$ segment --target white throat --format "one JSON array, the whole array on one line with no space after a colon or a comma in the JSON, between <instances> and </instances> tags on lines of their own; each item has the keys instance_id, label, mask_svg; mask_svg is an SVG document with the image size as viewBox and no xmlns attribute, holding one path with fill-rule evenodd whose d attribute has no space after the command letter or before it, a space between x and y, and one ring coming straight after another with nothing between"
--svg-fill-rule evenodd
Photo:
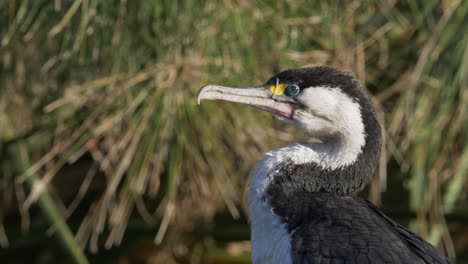
<instances>
[{"instance_id":1,"label":"white throat","mask_svg":"<svg viewBox=\"0 0 468 264\"><path fill-rule=\"evenodd\" d=\"M327 87L312 87L304 90L298 99L302 103L310 110L299 114L297 125L314 137L322 140L323 144L311 146L312 150L309 156L303 157L305 153L291 154L295 156L303 156L298 161L307 158L313 159L304 161L307 162L313 161L325 168L330 168L334 169L338 167L347 165L355 161L365 143L365 132L362 118L360 105L347 95L340 90Z\"/></svg>"},{"instance_id":2,"label":"white throat","mask_svg":"<svg viewBox=\"0 0 468 264\"><path fill-rule=\"evenodd\" d=\"M274 214L268 201L265 196L266 189L273 180L273 176L279 165L289 160L296 164L316 163L325 170L333 170L354 163L361 153L365 142L364 126L359 105L344 94L328 88L313 88L314 92L318 92L323 95L319 97L315 93L306 99L316 106L316 111L329 111L318 113L324 116L336 115L335 123L337 128L332 135L321 136L323 143L296 143L268 152L258 164L256 170L251 174L252 180L248 190L249 212L251 221L252 257L253 263L292 263L290 248L290 235L279 217ZM320 124L313 120L303 128L312 132L314 127L307 128L308 125L312 126Z\"/></svg>"}]
</instances>

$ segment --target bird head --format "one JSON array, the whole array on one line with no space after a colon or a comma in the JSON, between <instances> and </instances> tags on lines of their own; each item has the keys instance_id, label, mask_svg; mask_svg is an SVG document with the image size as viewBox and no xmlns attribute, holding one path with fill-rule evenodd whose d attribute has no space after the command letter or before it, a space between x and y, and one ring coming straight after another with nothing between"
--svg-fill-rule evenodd
<instances>
[{"instance_id":1,"label":"bird head","mask_svg":"<svg viewBox=\"0 0 468 264\"><path fill-rule=\"evenodd\" d=\"M320 142L294 145L279 150L278 158L279 165L275 165L275 170L282 174L295 175L291 179L304 190L311 191L331 191L342 194L355 193L362 189L371 178L379 160L381 143L381 132L374 108L364 89L352 74L329 67L311 67L286 70L272 77L264 84L259 86L240 88L228 87L210 84L203 87L200 91L198 97L198 102L205 99L214 100L222 100L246 104L268 112L283 122L297 126ZM279 177L276 179L288 179L288 177Z\"/></svg>"},{"instance_id":2,"label":"bird head","mask_svg":"<svg viewBox=\"0 0 468 264\"><path fill-rule=\"evenodd\" d=\"M354 137L356 143L362 147L364 144L365 130L362 118L363 112L363 107L369 108L370 101L357 80L350 73L327 67L311 67L307 68L293 69L284 71L272 77L264 84L259 86L242 88L235 88L209 84L203 87L199 93L198 102L205 99L230 101L249 105L268 112L283 122L297 126L315 138L322 140L333 138L339 135L343 138L350 136Z\"/></svg>"}]
</instances>

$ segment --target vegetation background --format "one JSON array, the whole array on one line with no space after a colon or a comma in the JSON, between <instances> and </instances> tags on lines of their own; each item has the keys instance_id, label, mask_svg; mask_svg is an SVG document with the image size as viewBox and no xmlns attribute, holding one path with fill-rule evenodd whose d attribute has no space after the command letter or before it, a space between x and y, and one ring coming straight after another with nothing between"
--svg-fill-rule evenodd
<instances>
[{"instance_id":1,"label":"vegetation background","mask_svg":"<svg viewBox=\"0 0 468 264\"><path fill-rule=\"evenodd\" d=\"M211 102L197 106L196 95L202 84L213 83L237 86L260 84L282 69L314 65L329 65L353 71L370 92L386 130L382 161L373 183L361 194L380 206L389 216L423 236L458 263L468 263L468 211L467 207L468 135L468 0L276 1L226 0L222 1L32 0L6 0L0 2L0 256L1 263L62 263L66 262L123 263L249 263L249 235L243 196L247 175L261 155L268 150L305 137L296 131L281 125L268 115L239 105Z\"/></svg>"}]
</instances>

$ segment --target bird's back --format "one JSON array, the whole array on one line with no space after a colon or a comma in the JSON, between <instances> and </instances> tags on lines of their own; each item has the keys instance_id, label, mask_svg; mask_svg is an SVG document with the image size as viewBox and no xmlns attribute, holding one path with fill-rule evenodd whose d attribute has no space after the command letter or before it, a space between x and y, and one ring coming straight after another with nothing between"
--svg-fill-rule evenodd
<instances>
[{"instance_id":1,"label":"bird's back","mask_svg":"<svg viewBox=\"0 0 468 264\"><path fill-rule=\"evenodd\" d=\"M286 207L276 204L274 211L287 221L287 226L291 234L291 247L293 263L406 263L410 264L423 263L452 263L431 245L415 234L392 221L368 201L352 196L341 196L329 193L310 193L304 192L294 194L295 205L284 203ZM296 201L301 201L299 205Z\"/></svg>"}]
</instances>

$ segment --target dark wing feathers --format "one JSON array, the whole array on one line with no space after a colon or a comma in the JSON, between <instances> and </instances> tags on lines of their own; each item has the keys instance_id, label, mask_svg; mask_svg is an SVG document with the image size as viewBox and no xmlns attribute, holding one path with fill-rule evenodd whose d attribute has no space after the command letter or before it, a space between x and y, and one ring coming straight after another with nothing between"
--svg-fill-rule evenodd
<instances>
[{"instance_id":1,"label":"dark wing feathers","mask_svg":"<svg viewBox=\"0 0 468 264\"><path fill-rule=\"evenodd\" d=\"M416 254L427 263L451 263L447 257L443 255L436 249L430 244L424 240L418 235L396 223L391 219L380 211L377 207L368 201L361 200L366 203L369 209L386 221L396 231L412 250Z\"/></svg>"},{"instance_id":2,"label":"dark wing feathers","mask_svg":"<svg viewBox=\"0 0 468 264\"><path fill-rule=\"evenodd\" d=\"M447 258L431 245L417 235L397 224L381 212L371 203L356 197L345 197L327 193L318 193L311 196L309 192L307 196L296 194L297 201L300 201L304 214L297 211L285 221L291 234L291 243L293 263L310 264L339 263L357 263L361 264L388 263L414 264L421 263L451 263ZM285 212L276 207L275 212Z\"/></svg>"}]
</instances>

